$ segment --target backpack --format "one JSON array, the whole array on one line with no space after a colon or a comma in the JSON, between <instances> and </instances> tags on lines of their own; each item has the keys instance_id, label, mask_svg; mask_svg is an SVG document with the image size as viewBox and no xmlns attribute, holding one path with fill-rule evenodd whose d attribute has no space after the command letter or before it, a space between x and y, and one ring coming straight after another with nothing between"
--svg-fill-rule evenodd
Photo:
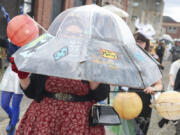
<instances>
[{"instance_id":1,"label":"backpack","mask_svg":"<svg viewBox=\"0 0 180 135\"><path fill-rule=\"evenodd\" d=\"M180 58L180 46L176 46L178 47L174 47L172 53L172 60L173 62Z\"/></svg>"}]
</instances>

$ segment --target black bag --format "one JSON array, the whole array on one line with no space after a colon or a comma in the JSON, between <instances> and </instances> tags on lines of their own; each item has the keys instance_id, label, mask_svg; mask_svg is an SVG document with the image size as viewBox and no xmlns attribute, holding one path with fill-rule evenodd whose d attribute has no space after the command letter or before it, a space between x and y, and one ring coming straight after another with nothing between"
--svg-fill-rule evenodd
<instances>
[{"instance_id":1,"label":"black bag","mask_svg":"<svg viewBox=\"0 0 180 135\"><path fill-rule=\"evenodd\" d=\"M121 124L119 116L113 107L108 105L104 105L94 104L91 109L90 111L89 118L89 124L90 126L103 125L119 125Z\"/></svg>"}]
</instances>

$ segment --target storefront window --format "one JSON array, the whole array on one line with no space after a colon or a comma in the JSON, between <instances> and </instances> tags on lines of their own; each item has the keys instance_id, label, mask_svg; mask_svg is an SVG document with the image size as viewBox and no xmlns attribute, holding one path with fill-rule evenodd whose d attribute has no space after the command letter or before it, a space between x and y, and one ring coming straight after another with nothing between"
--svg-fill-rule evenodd
<instances>
[{"instance_id":1,"label":"storefront window","mask_svg":"<svg viewBox=\"0 0 180 135\"><path fill-rule=\"evenodd\" d=\"M93 4L97 4L97 0L93 0Z\"/></svg>"},{"instance_id":2,"label":"storefront window","mask_svg":"<svg viewBox=\"0 0 180 135\"><path fill-rule=\"evenodd\" d=\"M56 17L56 16L60 14L63 10L64 0L54 0L52 1L52 5L51 18L51 23Z\"/></svg>"},{"instance_id":3,"label":"storefront window","mask_svg":"<svg viewBox=\"0 0 180 135\"><path fill-rule=\"evenodd\" d=\"M102 0L92 0L93 5L94 4L101 5L102 4Z\"/></svg>"},{"instance_id":4,"label":"storefront window","mask_svg":"<svg viewBox=\"0 0 180 135\"><path fill-rule=\"evenodd\" d=\"M24 0L23 12L29 14L32 18L34 15L34 0Z\"/></svg>"},{"instance_id":5,"label":"storefront window","mask_svg":"<svg viewBox=\"0 0 180 135\"><path fill-rule=\"evenodd\" d=\"M168 33L176 33L176 27L170 27L172 26L168 27Z\"/></svg>"},{"instance_id":6,"label":"storefront window","mask_svg":"<svg viewBox=\"0 0 180 135\"><path fill-rule=\"evenodd\" d=\"M76 7L81 6L86 4L86 0L74 0L74 7Z\"/></svg>"}]
</instances>

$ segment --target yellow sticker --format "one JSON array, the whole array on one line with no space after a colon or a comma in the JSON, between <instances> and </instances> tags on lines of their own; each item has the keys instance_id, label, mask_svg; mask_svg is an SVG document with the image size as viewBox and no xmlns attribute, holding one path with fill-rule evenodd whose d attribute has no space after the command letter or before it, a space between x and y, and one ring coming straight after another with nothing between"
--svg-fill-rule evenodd
<instances>
[{"instance_id":1,"label":"yellow sticker","mask_svg":"<svg viewBox=\"0 0 180 135\"><path fill-rule=\"evenodd\" d=\"M118 59L118 57L116 53L115 52L104 49L101 49L100 52L103 57L111 59Z\"/></svg>"}]
</instances>

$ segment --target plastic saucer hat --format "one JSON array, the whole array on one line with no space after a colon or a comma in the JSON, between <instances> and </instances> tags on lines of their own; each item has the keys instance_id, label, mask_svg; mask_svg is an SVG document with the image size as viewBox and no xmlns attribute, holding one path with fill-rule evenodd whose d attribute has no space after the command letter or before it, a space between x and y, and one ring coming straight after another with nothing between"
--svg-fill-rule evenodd
<instances>
[{"instance_id":1,"label":"plastic saucer hat","mask_svg":"<svg viewBox=\"0 0 180 135\"><path fill-rule=\"evenodd\" d=\"M159 40L166 40L172 42L173 42L173 40L171 36L167 34L165 34L161 36Z\"/></svg>"},{"instance_id":2,"label":"plastic saucer hat","mask_svg":"<svg viewBox=\"0 0 180 135\"><path fill-rule=\"evenodd\" d=\"M152 58L145 53L138 47L130 30L125 22L120 17L109 11L101 7L94 5L88 5L84 6L78 7L66 10L56 17L56 18L50 26L48 32L42 35L30 43L22 47L14 54L15 62L19 70L33 73L66 78L83 80L94 81L103 83L112 84L137 88L145 88L151 85L161 78L161 73L158 67Z\"/></svg>"},{"instance_id":3,"label":"plastic saucer hat","mask_svg":"<svg viewBox=\"0 0 180 135\"><path fill-rule=\"evenodd\" d=\"M153 37L156 33L152 25L150 24L145 24L139 23L139 19L138 18L135 22L135 27L138 28L138 31L135 33L139 33L146 37L147 39L152 40L153 40Z\"/></svg>"}]
</instances>

